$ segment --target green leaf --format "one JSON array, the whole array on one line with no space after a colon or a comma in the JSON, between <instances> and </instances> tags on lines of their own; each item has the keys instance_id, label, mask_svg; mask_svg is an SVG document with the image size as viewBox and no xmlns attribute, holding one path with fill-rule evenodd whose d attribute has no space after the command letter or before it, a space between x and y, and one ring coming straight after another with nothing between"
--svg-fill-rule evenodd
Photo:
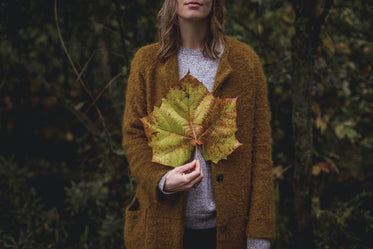
<instances>
[{"instance_id":1,"label":"green leaf","mask_svg":"<svg viewBox=\"0 0 373 249\"><path fill-rule=\"evenodd\" d=\"M145 132L149 141L149 145L153 150L153 156L152 161L166 165L176 167L181 166L191 159L193 151L197 145L202 145L202 153L205 159L216 163L222 159L226 159L241 143L234 137L237 130L236 119L236 102L237 98L215 98L202 83L188 73L187 75L171 87L165 98L162 99L161 107L155 107L153 111L147 116L141 119L144 125Z\"/></svg>"},{"instance_id":2,"label":"green leaf","mask_svg":"<svg viewBox=\"0 0 373 249\"><path fill-rule=\"evenodd\" d=\"M337 136L340 139L344 139L346 136L353 144L356 140L361 138L361 134L359 134L353 127L357 124L353 121L346 121L346 122L339 124L335 127L335 132Z\"/></svg>"}]
</instances>

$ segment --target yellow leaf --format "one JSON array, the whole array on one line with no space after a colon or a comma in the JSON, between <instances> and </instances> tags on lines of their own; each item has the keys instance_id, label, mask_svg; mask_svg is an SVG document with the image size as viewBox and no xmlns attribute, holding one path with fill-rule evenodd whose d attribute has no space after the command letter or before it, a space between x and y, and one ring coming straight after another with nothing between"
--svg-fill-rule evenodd
<instances>
[{"instance_id":1,"label":"yellow leaf","mask_svg":"<svg viewBox=\"0 0 373 249\"><path fill-rule=\"evenodd\" d=\"M319 167L317 166L319 165L314 165L312 168L312 173L314 176L318 176L319 175L321 171Z\"/></svg>"},{"instance_id":2,"label":"yellow leaf","mask_svg":"<svg viewBox=\"0 0 373 249\"><path fill-rule=\"evenodd\" d=\"M284 166L280 165L275 167L272 169L272 175L277 179L283 180L284 179L283 172L283 167Z\"/></svg>"},{"instance_id":3,"label":"yellow leaf","mask_svg":"<svg viewBox=\"0 0 373 249\"><path fill-rule=\"evenodd\" d=\"M212 95L202 83L192 76L189 73L175 84L171 88L162 102L160 107L155 107L153 111L148 116L141 118L149 144L153 151L153 156L152 161L166 165L176 167L181 166L191 159L193 151L197 145L201 145L204 159L216 163L222 159L226 159L241 143L234 137L237 130L236 119L236 102L237 98L217 98Z\"/></svg>"},{"instance_id":4,"label":"yellow leaf","mask_svg":"<svg viewBox=\"0 0 373 249\"><path fill-rule=\"evenodd\" d=\"M315 121L315 125L317 129L318 128L321 132L322 133L324 133L327 128L327 124L326 120L321 117L317 117Z\"/></svg>"},{"instance_id":5,"label":"yellow leaf","mask_svg":"<svg viewBox=\"0 0 373 249\"><path fill-rule=\"evenodd\" d=\"M65 135L65 139L70 142L73 141L74 137L74 136L71 132L67 132Z\"/></svg>"}]
</instances>

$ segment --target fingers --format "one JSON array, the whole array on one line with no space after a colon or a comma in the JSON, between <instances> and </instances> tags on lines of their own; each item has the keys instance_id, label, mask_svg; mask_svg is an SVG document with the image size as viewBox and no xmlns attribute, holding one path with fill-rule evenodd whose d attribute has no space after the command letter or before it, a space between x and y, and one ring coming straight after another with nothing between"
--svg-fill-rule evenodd
<instances>
[{"instance_id":1,"label":"fingers","mask_svg":"<svg viewBox=\"0 0 373 249\"><path fill-rule=\"evenodd\" d=\"M201 165L199 160L196 160L195 167L195 171L199 173L199 174L203 179L203 173Z\"/></svg>"},{"instance_id":2,"label":"fingers","mask_svg":"<svg viewBox=\"0 0 373 249\"><path fill-rule=\"evenodd\" d=\"M199 160L195 160L194 168L193 168L194 170L188 174L185 175L186 184L187 190L189 190L197 185L201 182L203 178L203 174L201 166Z\"/></svg>"},{"instance_id":3,"label":"fingers","mask_svg":"<svg viewBox=\"0 0 373 249\"><path fill-rule=\"evenodd\" d=\"M184 165L186 166L184 173L186 174L185 177L187 180L188 181L192 181L197 178L200 178L201 176L201 180L203 178L203 174L201 166L199 160L195 160L191 162L189 166L189 164Z\"/></svg>"},{"instance_id":4,"label":"fingers","mask_svg":"<svg viewBox=\"0 0 373 249\"><path fill-rule=\"evenodd\" d=\"M174 169L167 175L164 187L166 191L187 191L191 189L196 185L197 185L201 182L203 178L203 174L201 166L199 161L197 160L193 160L193 161L189 163Z\"/></svg>"},{"instance_id":5,"label":"fingers","mask_svg":"<svg viewBox=\"0 0 373 249\"><path fill-rule=\"evenodd\" d=\"M196 164L197 160L196 159L192 161L191 162L186 164L182 166L177 168L179 172L183 173L188 174L193 171L194 171Z\"/></svg>"}]
</instances>

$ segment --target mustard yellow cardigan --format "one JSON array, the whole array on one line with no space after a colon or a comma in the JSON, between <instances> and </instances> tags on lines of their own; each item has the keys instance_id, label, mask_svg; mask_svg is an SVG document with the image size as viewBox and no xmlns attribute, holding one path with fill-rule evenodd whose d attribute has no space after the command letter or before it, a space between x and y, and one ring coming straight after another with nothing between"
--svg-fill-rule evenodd
<instances>
[{"instance_id":1,"label":"mustard yellow cardigan","mask_svg":"<svg viewBox=\"0 0 373 249\"><path fill-rule=\"evenodd\" d=\"M269 110L265 77L259 59L253 50L247 45L231 38L226 37L225 49L220 61L213 88L213 95L223 98L232 98L237 97L237 122L238 130L236 134L237 139L243 144L224 160L220 160L217 164L211 163L212 179L216 207L217 225L217 249L246 249L246 238L273 238L275 234L275 218L273 194L271 147L271 133L269 121ZM123 146L130 166L131 172L137 182L136 193L132 201L126 210L125 220L124 237L127 249L153 248L172 249L182 249L182 244L184 228L184 217L185 197L183 192L170 195L162 195L158 189L158 183L164 174L173 168L151 162L152 154L140 119L153 111L154 106L160 106L162 97L166 95L171 85L179 79L178 71L177 54L162 63L157 57L159 44L151 44L138 50L132 61L126 94L126 104L123 119Z\"/></svg>"}]
</instances>

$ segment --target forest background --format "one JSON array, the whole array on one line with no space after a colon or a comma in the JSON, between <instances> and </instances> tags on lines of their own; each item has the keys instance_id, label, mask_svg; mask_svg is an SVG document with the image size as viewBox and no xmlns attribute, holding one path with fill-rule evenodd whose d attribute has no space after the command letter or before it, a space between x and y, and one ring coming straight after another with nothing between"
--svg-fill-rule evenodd
<instances>
[{"instance_id":1,"label":"forest background","mask_svg":"<svg viewBox=\"0 0 373 249\"><path fill-rule=\"evenodd\" d=\"M124 95L132 57L138 48L157 40L157 25L156 15L162 1L141 0L137 1L39 0L2 0L0 6L0 248L65 248L124 248L123 239L124 210L134 193L135 182L130 174L121 143L121 122L125 99ZM373 32L373 1L327 0L323 1L289 0L226 0L227 9L226 34L251 45L261 58L268 82L273 142L273 179L275 187L277 237L272 242L272 248L373 248L370 238L373 231L373 185L372 181L373 143Z\"/></svg>"}]
</instances>

